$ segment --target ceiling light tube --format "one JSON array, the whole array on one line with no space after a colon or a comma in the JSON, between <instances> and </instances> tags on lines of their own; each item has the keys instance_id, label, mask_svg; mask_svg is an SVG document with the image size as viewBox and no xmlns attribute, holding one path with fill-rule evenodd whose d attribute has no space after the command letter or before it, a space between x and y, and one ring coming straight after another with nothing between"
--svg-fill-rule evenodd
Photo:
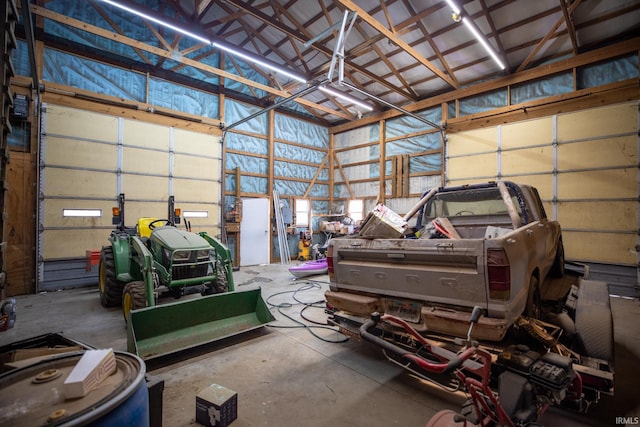
<instances>
[{"instance_id":1,"label":"ceiling light tube","mask_svg":"<svg viewBox=\"0 0 640 427\"><path fill-rule=\"evenodd\" d=\"M323 86L319 87L319 89L324 92L331 95L358 106L368 111L372 111L373 107L345 94L331 89Z\"/></svg>"},{"instance_id":2,"label":"ceiling light tube","mask_svg":"<svg viewBox=\"0 0 640 427\"><path fill-rule=\"evenodd\" d=\"M271 70L303 83L307 83L306 78L298 74L294 73L263 58L258 57L248 52L239 50L239 48L233 47L219 41L213 41L212 46L244 59Z\"/></svg>"},{"instance_id":3,"label":"ceiling light tube","mask_svg":"<svg viewBox=\"0 0 640 427\"><path fill-rule=\"evenodd\" d=\"M185 30L167 22L154 17L137 10L110 0L102 0L103 2L111 5L143 18L151 21L180 33L207 44L210 45L211 41L208 39L186 30Z\"/></svg>"},{"instance_id":4,"label":"ceiling light tube","mask_svg":"<svg viewBox=\"0 0 640 427\"><path fill-rule=\"evenodd\" d=\"M225 51L276 72L303 83L307 83L306 78L293 72L289 71L284 68L265 59L257 57L247 52L243 52L236 48L217 40L214 41L181 28L168 22L155 17L151 15L110 0L101 0L103 2L165 27L185 35L199 41Z\"/></svg>"},{"instance_id":5,"label":"ceiling light tube","mask_svg":"<svg viewBox=\"0 0 640 427\"><path fill-rule=\"evenodd\" d=\"M472 33L475 37L489 54L492 58L499 66L503 71L505 68L505 66L491 47L486 39L478 30L468 17L463 17L462 21Z\"/></svg>"},{"instance_id":6,"label":"ceiling light tube","mask_svg":"<svg viewBox=\"0 0 640 427\"><path fill-rule=\"evenodd\" d=\"M461 11L457 6L452 0L446 0L447 3L451 9L455 14L459 15Z\"/></svg>"}]
</instances>

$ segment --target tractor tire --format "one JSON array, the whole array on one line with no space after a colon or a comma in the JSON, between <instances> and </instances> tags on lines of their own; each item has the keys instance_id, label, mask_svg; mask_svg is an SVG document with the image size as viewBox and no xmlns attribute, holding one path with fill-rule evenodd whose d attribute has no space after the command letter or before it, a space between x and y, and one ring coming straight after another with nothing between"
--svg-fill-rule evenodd
<instances>
[{"instance_id":1,"label":"tractor tire","mask_svg":"<svg viewBox=\"0 0 640 427\"><path fill-rule=\"evenodd\" d=\"M553 264L549 272L550 277L560 278L564 276L565 270L565 258L564 249L562 241L563 240L559 240Z\"/></svg>"},{"instance_id":2,"label":"tractor tire","mask_svg":"<svg viewBox=\"0 0 640 427\"><path fill-rule=\"evenodd\" d=\"M127 322L130 311L142 308L147 307L146 288L145 283L141 281L134 281L125 285L122 297L122 307L125 320Z\"/></svg>"},{"instance_id":3,"label":"tractor tire","mask_svg":"<svg viewBox=\"0 0 640 427\"><path fill-rule=\"evenodd\" d=\"M215 293L224 293L229 292L229 282L226 271L223 264L222 259L218 257L216 264L216 280L213 286Z\"/></svg>"},{"instance_id":4,"label":"tractor tire","mask_svg":"<svg viewBox=\"0 0 640 427\"><path fill-rule=\"evenodd\" d=\"M614 342L613 323L607 283L594 281L582 281L578 293L578 298L575 317L575 326L586 355L595 358L605 360L611 363L614 363Z\"/></svg>"},{"instance_id":5,"label":"tractor tire","mask_svg":"<svg viewBox=\"0 0 640 427\"><path fill-rule=\"evenodd\" d=\"M99 291L101 304L105 307L116 307L121 306L123 290L126 283L116 280L115 264L113 250L111 246L102 247L99 265Z\"/></svg>"}]
</instances>

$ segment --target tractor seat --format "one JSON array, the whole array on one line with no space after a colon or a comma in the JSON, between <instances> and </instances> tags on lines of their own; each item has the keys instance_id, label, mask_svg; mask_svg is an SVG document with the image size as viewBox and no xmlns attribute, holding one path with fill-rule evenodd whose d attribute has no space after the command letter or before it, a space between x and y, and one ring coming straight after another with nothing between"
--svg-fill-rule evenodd
<instances>
[{"instance_id":1,"label":"tractor seat","mask_svg":"<svg viewBox=\"0 0 640 427\"><path fill-rule=\"evenodd\" d=\"M137 226L140 237L144 237L149 238L152 232L152 231L148 225L159 218L146 217L138 218L138 222Z\"/></svg>"}]
</instances>

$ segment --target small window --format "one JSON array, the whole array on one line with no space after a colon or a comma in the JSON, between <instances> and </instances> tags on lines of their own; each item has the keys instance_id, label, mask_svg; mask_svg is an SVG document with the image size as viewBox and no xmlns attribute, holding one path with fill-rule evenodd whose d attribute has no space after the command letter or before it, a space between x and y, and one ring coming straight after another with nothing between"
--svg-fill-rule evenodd
<instances>
[{"instance_id":1,"label":"small window","mask_svg":"<svg viewBox=\"0 0 640 427\"><path fill-rule=\"evenodd\" d=\"M63 217L101 217L102 213L101 209L63 209Z\"/></svg>"},{"instance_id":2,"label":"small window","mask_svg":"<svg viewBox=\"0 0 640 427\"><path fill-rule=\"evenodd\" d=\"M184 218L208 218L208 211L184 211L182 215L183 215Z\"/></svg>"},{"instance_id":3,"label":"small window","mask_svg":"<svg viewBox=\"0 0 640 427\"><path fill-rule=\"evenodd\" d=\"M361 221L364 217L364 204L363 200L350 200L348 203L348 215L351 219L355 221Z\"/></svg>"},{"instance_id":4,"label":"small window","mask_svg":"<svg viewBox=\"0 0 640 427\"><path fill-rule=\"evenodd\" d=\"M309 227L310 209L310 204L308 200L304 199L295 199L295 217L296 227Z\"/></svg>"}]
</instances>

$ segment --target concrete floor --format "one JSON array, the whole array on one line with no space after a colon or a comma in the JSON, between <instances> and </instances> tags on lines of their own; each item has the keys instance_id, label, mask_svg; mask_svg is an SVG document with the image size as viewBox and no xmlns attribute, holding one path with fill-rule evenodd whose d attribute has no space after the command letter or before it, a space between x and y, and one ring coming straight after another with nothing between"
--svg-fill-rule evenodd
<instances>
[{"instance_id":1,"label":"concrete floor","mask_svg":"<svg viewBox=\"0 0 640 427\"><path fill-rule=\"evenodd\" d=\"M311 288L294 294L299 301L314 302L323 300L323 293L328 287L327 276L316 276L311 287L307 281L294 280L285 266L275 264L259 267L246 267L234 273L237 289L246 289L261 286L263 297L272 303L287 305L279 310L271 309L277 321L268 327L188 354L189 358L170 364L147 363L148 374L165 381L163 400L163 425L172 427L195 425L195 394L211 384L218 384L238 392L238 419L231 425L235 427L256 426L423 426L437 412L443 409L459 409L465 396L449 394L410 375L388 362L377 349L326 329L294 327L298 325L285 317L283 313L298 319L302 305L295 303L293 291L302 287ZM85 288L17 297L17 320L14 328L0 334L0 346L50 332L61 332L66 336L98 348L126 351L126 326L119 309L105 309L100 305L97 288ZM547 412L542 420L547 426L616 425L616 417L640 417L640 399L636 390L637 367L640 363L640 307L638 300L612 298L616 346L616 395L603 397L585 416L556 409ZM305 310L305 317L325 322L327 317L319 307Z\"/></svg>"}]
</instances>

